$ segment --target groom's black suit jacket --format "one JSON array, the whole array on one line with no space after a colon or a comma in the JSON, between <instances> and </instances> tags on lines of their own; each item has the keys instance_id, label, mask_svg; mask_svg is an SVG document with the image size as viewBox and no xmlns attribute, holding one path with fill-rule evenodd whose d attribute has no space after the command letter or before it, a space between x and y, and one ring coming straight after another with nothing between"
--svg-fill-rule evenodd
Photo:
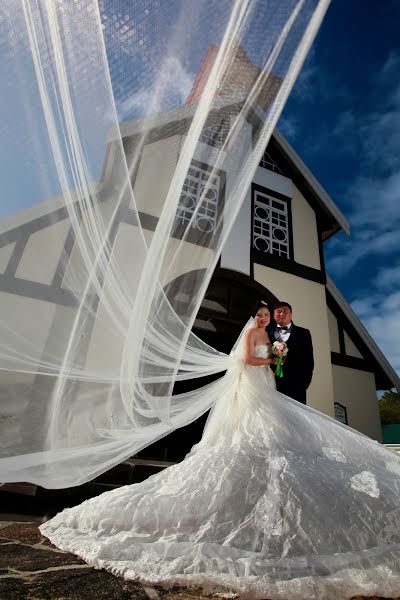
<instances>
[{"instance_id":1,"label":"groom's black suit jacket","mask_svg":"<svg viewBox=\"0 0 400 600\"><path fill-rule=\"evenodd\" d=\"M276 383L278 391L306 405L306 391L311 382L314 366L313 349L311 335L309 330L298 326L292 323L289 339L287 340L288 352L283 365L283 378L276 377ZM276 340L274 333L276 329L276 325L272 325L267 330L269 338L272 344Z\"/></svg>"}]
</instances>

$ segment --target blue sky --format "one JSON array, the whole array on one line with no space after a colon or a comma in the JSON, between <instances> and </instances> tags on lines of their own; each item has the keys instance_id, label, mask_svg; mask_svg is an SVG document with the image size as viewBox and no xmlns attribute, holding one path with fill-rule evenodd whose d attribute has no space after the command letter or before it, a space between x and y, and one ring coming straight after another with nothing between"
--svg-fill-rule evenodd
<instances>
[{"instance_id":1,"label":"blue sky","mask_svg":"<svg viewBox=\"0 0 400 600\"><path fill-rule=\"evenodd\" d=\"M327 271L400 375L400 76L400 3L396 0L333 0L314 44L280 119L278 126L351 223L351 234L349 238L343 233L338 234L325 244Z\"/></svg>"}]
</instances>

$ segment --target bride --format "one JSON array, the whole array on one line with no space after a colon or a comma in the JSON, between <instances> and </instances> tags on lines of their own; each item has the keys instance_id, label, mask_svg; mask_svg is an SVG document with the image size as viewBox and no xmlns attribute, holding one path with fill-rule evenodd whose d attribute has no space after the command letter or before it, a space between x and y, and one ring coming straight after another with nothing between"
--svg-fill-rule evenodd
<instances>
[{"instance_id":1,"label":"bride","mask_svg":"<svg viewBox=\"0 0 400 600\"><path fill-rule=\"evenodd\" d=\"M247 598L338 600L361 594L395 596L400 588L400 459L378 443L320 413L277 392L273 374L269 366L273 361L270 342L265 331L270 319L270 312L262 302L243 331L233 351L235 363L222 378L212 384L219 398L212 409L202 438L182 462L154 475L144 482L119 488L64 511L40 527L41 532L60 548L80 556L90 565L130 579L165 585L201 586L205 592L229 592Z\"/></svg>"}]
</instances>

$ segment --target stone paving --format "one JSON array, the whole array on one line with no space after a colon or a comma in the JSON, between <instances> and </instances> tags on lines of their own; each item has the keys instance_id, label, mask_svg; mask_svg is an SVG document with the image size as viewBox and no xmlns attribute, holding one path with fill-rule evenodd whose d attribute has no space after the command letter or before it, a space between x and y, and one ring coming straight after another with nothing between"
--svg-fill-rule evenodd
<instances>
[{"instance_id":1,"label":"stone paving","mask_svg":"<svg viewBox=\"0 0 400 600\"><path fill-rule=\"evenodd\" d=\"M68 553L60 551L38 532L38 525L42 522L42 518L34 516L0 515L0 600L156 600L200 600L204 597L199 590L190 590L179 588L167 590L157 587L147 587L138 583L125 581L103 570L96 570L87 566L83 561ZM382 600L375 597L368 600ZM360 596L352 600L362 600Z\"/></svg>"}]
</instances>

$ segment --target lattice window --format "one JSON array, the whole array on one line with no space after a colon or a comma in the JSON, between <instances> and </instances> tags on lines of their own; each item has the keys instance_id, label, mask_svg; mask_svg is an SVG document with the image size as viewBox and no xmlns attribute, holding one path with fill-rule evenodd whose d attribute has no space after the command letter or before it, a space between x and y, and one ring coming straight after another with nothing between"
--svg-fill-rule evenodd
<instances>
[{"instance_id":1,"label":"lattice window","mask_svg":"<svg viewBox=\"0 0 400 600\"><path fill-rule=\"evenodd\" d=\"M338 421L344 424L348 424L347 415L347 408L339 403L335 402L334 404L335 418Z\"/></svg>"},{"instance_id":2,"label":"lattice window","mask_svg":"<svg viewBox=\"0 0 400 600\"><path fill-rule=\"evenodd\" d=\"M216 125L210 126L205 127L202 132L200 137L200 141L209 145L216 148L222 148L228 132L228 124L224 121Z\"/></svg>"},{"instance_id":3,"label":"lattice window","mask_svg":"<svg viewBox=\"0 0 400 600\"><path fill-rule=\"evenodd\" d=\"M288 207L287 202L280 200L266 194L255 191L253 223L253 248L262 252L276 255L290 259L289 235L288 214Z\"/></svg>"},{"instance_id":4,"label":"lattice window","mask_svg":"<svg viewBox=\"0 0 400 600\"><path fill-rule=\"evenodd\" d=\"M177 219L180 224L185 225L190 221L192 228L203 233L213 233L216 227L218 208L218 201L221 184L219 175L212 174L207 170L192 165L189 169L188 174L184 183L182 193L179 202L177 212Z\"/></svg>"},{"instance_id":5,"label":"lattice window","mask_svg":"<svg viewBox=\"0 0 400 600\"><path fill-rule=\"evenodd\" d=\"M266 150L259 164L259 166L280 174L283 175L282 171L267 152Z\"/></svg>"}]
</instances>

